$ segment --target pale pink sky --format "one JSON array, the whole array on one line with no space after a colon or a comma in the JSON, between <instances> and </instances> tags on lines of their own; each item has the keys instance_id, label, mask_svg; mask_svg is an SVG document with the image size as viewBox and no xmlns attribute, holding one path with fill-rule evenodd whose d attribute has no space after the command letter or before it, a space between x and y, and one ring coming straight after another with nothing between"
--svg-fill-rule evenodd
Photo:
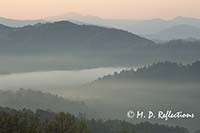
<instances>
[{"instance_id":1,"label":"pale pink sky","mask_svg":"<svg viewBox=\"0 0 200 133\"><path fill-rule=\"evenodd\" d=\"M16 18L21 19L30 19L43 18L49 16L53 16L70 12L75 12L80 13L86 15L92 15L101 17L106 18L115 18L138 19L161 18L169 19L178 16L183 16L200 18L200 0L0 0L0 17Z\"/></svg>"}]
</instances>

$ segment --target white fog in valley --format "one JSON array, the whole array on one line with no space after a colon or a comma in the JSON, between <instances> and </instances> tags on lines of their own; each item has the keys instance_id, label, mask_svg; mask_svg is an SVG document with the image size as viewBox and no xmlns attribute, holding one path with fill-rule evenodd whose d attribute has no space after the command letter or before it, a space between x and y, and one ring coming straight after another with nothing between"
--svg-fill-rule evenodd
<instances>
[{"instance_id":1,"label":"white fog in valley","mask_svg":"<svg viewBox=\"0 0 200 133\"><path fill-rule=\"evenodd\" d=\"M7 90L15 90L20 88L29 89L41 90L66 88L91 82L105 75L113 74L115 72L119 72L122 70L130 69L128 68L124 68L120 67L114 68L110 67L108 68L99 68L91 69L67 71L51 71L39 72L19 73L14 74L0 75L0 89Z\"/></svg>"},{"instance_id":2,"label":"white fog in valley","mask_svg":"<svg viewBox=\"0 0 200 133\"><path fill-rule=\"evenodd\" d=\"M58 96L62 96L68 100L84 102L87 107L88 118L98 118L121 119L129 120L126 116L127 111L132 109L135 110L142 110L146 111L151 110L155 112L160 109L165 110L182 111L198 114L200 108L196 106L199 102L199 82L192 82L188 81L184 83L178 81L180 80L173 80L173 83L169 80L150 80L156 76L152 76L152 72L157 65L154 64L153 67L145 68L145 73L150 74L150 78L146 79L134 79L133 73L129 71L123 74L123 72L117 76L114 72L119 72L123 70L129 70L132 68L124 67L119 67L113 68L113 67L89 69L82 70L54 71L33 72L25 73L16 73L0 75L0 90L18 90L21 88L45 92L55 94ZM198 123L199 119L190 119L186 121L181 121L177 119L166 121L154 119L154 120L149 121L155 123L161 123L169 125L180 125L190 129L196 129L196 123ZM0 100L0 101L7 106L12 106L12 101L10 100L4 102L4 99L10 99L10 93L2 93L2 96L7 95ZM40 102L36 103L42 106L39 107L43 107L43 98L39 97L32 92L30 94ZM12 99L21 101L15 105L25 101L31 97L24 97L26 100L20 100L21 95L18 94ZM106 80L97 80L96 82L92 82L102 76L115 74L112 76L108 76ZM51 108L54 104L54 102L47 100L46 101ZM160 68L170 67L168 63L164 64ZM23 107L31 107L30 103L20 106ZM164 74L168 73L170 69L165 69ZM144 121L139 119L134 122L142 122ZM118 79L119 75L126 78ZM184 66L174 67L180 69ZM155 69L159 71L164 69ZM138 66L133 69L136 70ZM25 90L25 94L27 94Z\"/></svg>"}]
</instances>

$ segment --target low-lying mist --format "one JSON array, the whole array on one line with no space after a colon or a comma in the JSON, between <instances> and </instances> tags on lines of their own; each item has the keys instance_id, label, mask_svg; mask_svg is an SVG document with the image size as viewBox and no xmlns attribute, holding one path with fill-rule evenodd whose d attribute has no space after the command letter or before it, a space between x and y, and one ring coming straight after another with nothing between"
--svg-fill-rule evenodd
<instances>
[{"instance_id":1,"label":"low-lying mist","mask_svg":"<svg viewBox=\"0 0 200 133\"><path fill-rule=\"evenodd\" d=\"M97 79L98 78L108 74L113 74L114 72L118 72L122 70L123 69L128 69L126 68L96 68L94 69L76 70L70 71L72 70L66 71L48 71L38 72L20 73L16 73L4 75L0 75L0 89L7 90L7 89L11 90L15 90L20 88L29 89L33 89L42 90L47 89L45 90L52 89L59 89L64 88L66 89L70 87L79 85L87 83Z\"/></svg>"},{"instance_id":2,"label":"low-lying mist","mask_svg":"<svg viewBox=\"0 0 200 133\"><path fill-rule=\"evenodd\" d=\"M127 119L126 113L130 110L134 110L134 111L138 110L147 112L152 111L156 112L161 110L162 111L172 110L173 112L180 111L193 113L197 116L193 119L172 119L167 121L154 119L148 120L146 121L163 123L170 125L178 125L186 127L190 129L194 129L198 128L200 107L198 107L200 90L199 89L199 83L194 84L186 83L182 83L158 82L137 81L125 82L126 81L120 82L118 81L116 82L103 83L93 84L90 86L86 86L82 88L77 91L72 95L79 95L83 96L90 98L85 102L96 111L96 116L99 116L101 118L117 118L130 120L132 122L139 122L147 120L145 119Z\"/></svg>"},{"instance_id":3,"label":"low-lying mist","mask_svg":"<svg viewBox=\"0 0 200 133\"><path fill-rule=\"evenodd\" d=\"M129 120L132 122L136 122L147 121L145 120L133 120L127 119L126 111L133 110L141 110L146 111L150 110L154 111L163 110L181 111L193 113L199 115L200 109L198 106L200 100L199 97L200 92L199 88L200 84L196 82L182 82L174 80L173 82L166 80L132 80L130 74L128 80L115 80L113 77L113 80L95 80L105 75L109 75L119 71L130 68L95 68L97 69L92 69L72 71L54 71L38 72L22 73L3 75L0 76L0 89L5 90L17 90L20 88L38 90L45 92L52 93L57 95L62 96L68 99L82 101L86 104L90 113L88 113L89 117L93 118L122 119ZM160 120L148 120L151 122L155 122L162 123L174 126L175 125L183 126L190 129L197 129L199 121L198 115L195 119L173 120L166 121Z\"/></svg>"}]
</instances>

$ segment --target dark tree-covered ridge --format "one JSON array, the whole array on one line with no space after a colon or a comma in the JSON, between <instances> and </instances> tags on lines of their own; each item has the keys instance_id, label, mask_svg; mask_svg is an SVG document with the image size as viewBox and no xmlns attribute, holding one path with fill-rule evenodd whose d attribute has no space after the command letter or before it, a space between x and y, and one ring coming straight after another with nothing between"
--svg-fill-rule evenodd
<instances>
[{"instance_id":1,"label":"dark tree-covered ridge","mask_svg":"<svg viewBox=\"0 0 200 133\"><path fill-rule=\"evenodd\" d=\"M27 108L30 109L35 110L39 108L41 109L50 110L57 112L65 111L68 112L75 114L77 114L80 112L85 112L87 109L87 107L84 102L80 101L75 101L63 98L64 97L57 96L49 93L45 93L38 91L29 90L23 89L19 89L21 90L13 91L0 91L0 106L7 107L9 107L17 109Z\"/></svg>"},{"instance_id":2,"label":"dark tree-covered ridge","mask_svg":"<svg viewBox=\"0 0 200 133\"><path fill-rule=\"evenodd\" d=\"M166 125L152 124L148 122L146 122L138 124L132 124L125 121L117 120L97 120L93 119L89 120L80 117L76 117L68 113L60 112L62 113L57 113L41 110L39 109L34 112L30 110L25 109L21 110L16 110L8 108L0 108L0 132L3 133L161 133L159 132L166 133L188 133L188 130L186 128L175 126L177 127L171 127Z\"/></svg>"},{"instance_id":3,"label":"dark tree-covered ridge","mask_svg":"<svg viewBox=\"0 0 200 133\"><path fill-rule=\"evenodd\" d=\"M189 63L200 58L200 41L175 40L162 44L158 44L150 40L132 33L122 30L113 28L109 28L91 25L79 25L66 21L59 21L61 22L47 23L40 23L23 27L14 28L0 25L0 56L1 54L0 63L1 61L0 73L15 73L19 72L42 71L59 70L80 69L84 69L100 67L109 67L122 66L126 67L135 66L138 64L149 64L156 61L180 61L184 63Z\"/></svg>"},{"instance_id":4,"label":"dark tree-covered ridge","mask_svg":"<svg viewBox=\"0 0 200 133\"><path fill-rule=\"evenodd\" d=\"M186 65L175 63L170 62L166 61L166 62L153 63L152 65L142 67L137 69L136 71L132 69L130 70L124 70L119 73L114 73L113 75L109 75L105 76L104 77L99 79L100 81L119 80L130 80L135 81L139 80L158 81L182 81L199 82L200 80L200 61L197 61L191 64Z\"/></svg>"}]
</instances>

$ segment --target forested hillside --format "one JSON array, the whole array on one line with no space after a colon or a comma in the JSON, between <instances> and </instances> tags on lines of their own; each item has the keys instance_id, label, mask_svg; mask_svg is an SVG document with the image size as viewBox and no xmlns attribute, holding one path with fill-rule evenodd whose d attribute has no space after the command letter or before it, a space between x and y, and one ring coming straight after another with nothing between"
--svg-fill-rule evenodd
<instances>
[{"instance_id":1,"label":"forested hillside","mask_svg":"<svg viewBox=\"0 0 200 133\"><path fill-rule=\"evenodd\" d=\"M36 71L65 70L74 69L84 69L100 67L117 67L121 66L126 67L148 64L159 61L176 61L185 63L189 63L200 58L200 41L192 41L178 40L172 41L162 44L157 44L152 41L126 31L110 28L108 28L90 25L79 25L66 21L52 23L38 24L15 28L2 25L0 25L0 66L1 64L0 74Z\"/></svg>"},{"instance_id":2,"label":"forested hillside","mask_svg":"<svg viewBox=\"0 0 200 133\"><path fill-rule=\"evenodd\" d=\"M136 71L132 69L133 70L121 71L120 73L116 73L113 75L109 75L99 79L100 80L108 81L111 80L130 80L134 81L140 80L140 81L144 80L149 81L163 81L168 82L166 81L178 82L182 81L189 82L199 82L200 80L200 61L197 61L191 64L185 65L169 62L164 62L154 63L151 65L142 67L137 69Z\"/></svg>"},{"instance_id":3,"label":"forested hillside","mask_svg":"<svg viewBox=\"0 0 200 133\"><path fill-rule=\"evenodd\" d=\"M37 109L34 113L30 110L22 109L24 110L16 110L8 108L0 108L0 132L3 133L103 133L138 133L136 132L143 133L153 133L151 132L158 133L188 133L188 129L181 127L170 127L166 125L152 124L147 122L138 124L132 124L124 121L114 120L94 120L96 119L89 120L85 119L80 113L79 117L76 117L68 113L55 113Z\"/></svg>"},{"instance_id":4,"label":"forested hillside","mask_svg":"<svg viewBox=\"0 0 200 133\"><path fill-rule=\"evenodd\" d=\"M66 111L64 112L69 112L74 114L78 114L80 112L85 112L88 110L87 107L84 102L78 101L74 101L67 99L63 99L65 98L61 97L47 93L43 93L39 91L28 90L24 89L21 89L17 91L11 91L7 90L7 91L0 90L0 106L13 108L18 109L26 108L29 109L35 110L39 108L40 109L49 110L57 112Z\"/></svg>"}]
</instances>

